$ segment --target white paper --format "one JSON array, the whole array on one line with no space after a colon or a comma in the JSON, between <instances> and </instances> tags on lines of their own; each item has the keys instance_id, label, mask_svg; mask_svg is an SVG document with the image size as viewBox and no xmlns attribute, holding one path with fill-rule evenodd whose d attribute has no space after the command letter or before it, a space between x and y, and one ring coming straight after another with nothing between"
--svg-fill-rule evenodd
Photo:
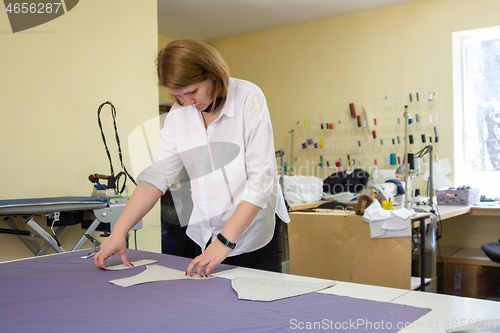
<instances>
[{"instance_id":1,"label":"white paper","mask_svg":"<svg viewBox=\"0 0 500 333\"><path fill-rule=\"evenodd\" d=\"M185 279L197 280L204 279L204 280L212 278L212 276L206 277L201 277L196 274L192 277L188 275L185 275L185 272L158 265L147 265L145 271L141 273L134 276L120 279L111 280L109 282L119 286L126 287L144 283L160 281L178 280Z\"/></svg>"},{"instance_id":2,"label":"white paper","mask_svg":"<svg viewBox=\"0 0 500 333\"><path fill-rule=\"evenodd\" d=\"M131 267L127 266L123 264L119 264L106 267L106 270L120 270L132 268L145 265L151 264L157 262L157 260L144 259L142 260L130 262L135 266Z\"/></svg>"},{"instance_id":3,"label":"white paper","mask_svg":"<svg viewBox=\"0 0 500 333\"><path fill-rule=\"evenodd\" d=\"M237 293L239 299L243 299L257 301L272 301L285 298L302 295L318 291L335 285L336 281L318 282L288 281L275 280L271 279L255 278L236 277L230 280L233 288Z\"/></svg>"}]
</instances>

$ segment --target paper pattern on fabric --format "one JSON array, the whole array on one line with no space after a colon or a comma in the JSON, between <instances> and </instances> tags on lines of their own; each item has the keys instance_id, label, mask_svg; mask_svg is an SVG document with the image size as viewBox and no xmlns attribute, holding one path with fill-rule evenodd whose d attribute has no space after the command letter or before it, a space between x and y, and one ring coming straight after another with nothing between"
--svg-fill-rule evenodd
<instances>
[{"instance_id":1,"label":"paper pattern on fabric","mask_svg":"<svg viewBox=\"0 0 500 333\"><path fill-rule=\"evenodd\" d=\"M145 265L151 264L157 262L157 260L143 259L144 260L140 260L131 262L134 266L130 267L123 264L119 264L106 267L106 270L120 270L132 268Z\"/></svg>"},{"instance_id":2,"label":"paper pattern on fabric","mask_svg":"<svg viewBox=\"0 0 500 333\"><path fill-rule=\"evenodd\" d=\"M316 283L299 281L286 281L258 278L252 278L236 277L231 280L232 288L236 291L239 299L243 299L257 301L265 301L267 302L310 293L325 289L334 285L336 282L332 281Z\"/></svg>"},{"instance_id":3,"label":"paper pattern on fabric","mask_svg":"<svg viewBox=\"0 0 500 333\"><path fill-rule=\"evenodd\" d=\"M120 279L111 280L109 282L119 286L126 287L144 283L160 281L179 280L189 280L211 279L213 276L205 277L201 277L196 274L192 277L188 275L185 275L185 272L158 265L147 265L145 271L134 276Z\"/></svg>"},{"instance_id":4,"label":"paper pattern on fabric","mask_svg":"<svg viewBox=\"0 0 500 333\"><path fill-rule=\"evenodd\" d=\"M403 208L396 210L384 210L378 201L376 199L365 211L363 219L370 224L371 239L372 238L406 237L411 236L411 217L417 214L413 209L410 210Z\"/></svg>"}]
</instances>

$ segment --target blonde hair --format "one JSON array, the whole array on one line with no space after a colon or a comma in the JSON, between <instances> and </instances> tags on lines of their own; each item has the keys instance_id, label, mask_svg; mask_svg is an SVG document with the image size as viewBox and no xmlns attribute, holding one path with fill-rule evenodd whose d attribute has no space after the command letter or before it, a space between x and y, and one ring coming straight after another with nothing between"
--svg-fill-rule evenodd
<instances>
[{"instance_id":1,"label":"blonde hair","mask_svg":"<svg viewBox=\"0 0 500 333\"><path fill-rule=\"evenodd\" d=\"M196 40L186 39L175 40L166 45L158 54L157 63L158 84L169 89L180 89L199 82L209 79L215 79L214 85L211 94L211 99L215 101L217 97L225 98L227 94L229 82L229 69L225 61L216 49L206 43ZM178 98L171 95L173 101L180 105L181 104ZM211 109L216 105L214 102Z\"/></svg>"}]
</instances>

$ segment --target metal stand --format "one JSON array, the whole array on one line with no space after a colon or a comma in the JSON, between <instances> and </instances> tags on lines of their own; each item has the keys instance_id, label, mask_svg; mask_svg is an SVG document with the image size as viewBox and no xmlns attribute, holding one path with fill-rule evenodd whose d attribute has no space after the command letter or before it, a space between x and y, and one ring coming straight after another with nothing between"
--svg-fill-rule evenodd
<instances>
[{"instance_id":1,"label":"metal stand","mask_svg":"<svg viewBox=\"0 0 500 333\"><path fill-rule=\"evenodd\" d=\"M284 151L281 149L277 151L276 150L275 155L276 157L280 157L281 172L279 181L283 196L284 196ZM288 231L288 227L286 223L282 223L283 231L285 246L285 261L289 261L289 250Z\"/></svg>"},{"instance_id":2,"label":"metal stand","mask_svg":"<svg viewBox=\"0 0 500 333\"><path fill-rule=\"evenodd\" d=\"M100 245L101 243L97 240L93 238L90 234L85 234L85 237L89 240L90 240L92 244L92 248L91 252L86 255L81 257L82 258L88 258L93 256L99 251Z\"/></svg>"}]
</instances>

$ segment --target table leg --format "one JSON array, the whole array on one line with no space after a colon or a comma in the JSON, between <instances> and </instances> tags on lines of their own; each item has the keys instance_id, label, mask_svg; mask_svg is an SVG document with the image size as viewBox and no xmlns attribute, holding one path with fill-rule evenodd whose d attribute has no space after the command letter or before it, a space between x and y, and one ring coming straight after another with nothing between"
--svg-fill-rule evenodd
<instances>
[{"instance_id":1,"label":"table leg","mask_svg":"<svg viewBox=\"0 0 500 333\"><path fill-rule=\"evenodd\" d=\"M22 237L18 235L18 237L35 256L38 251L39 251L37 247L29 240ZM11 217L9 217L5 219L5 220L11 229L16 230L20 230Z\"/></svg>"},{"instance_id":2,"label":"table leg","mask_svg":"<svg viewBox=\"0 0 500 333\"><path fill-rule=\"evenodd\" d=\"M57 253L61 253L66 252L62 247L58 245L56 241L54 240L50 234L49 234L31 218L25 223L34 231L34 232L45 240Z\"/></svg>"},{"instance_id":3,"label":"table leg","mask_svg":"<svg viewBox=\"0 0 500 333\"><path fill-rule=\"evenodd\" d=\"M420 221L420 229L421 233L420 246L420 261L421 266L420 267L421 283L420 290L425 292L425 242L426 226L425 217L419 219Z\"/></svg>"},{"instance_id":4,"label":"table leg","mask_svg":"<svg viewBox=\"0 0 500 333\"><path fill-rule=\"evenodd\" d=\"M72 250L73 251L80 250L84 244L88 239L86 238L85 234L89 234L91 235L99 225L101 222L97 219L96 218L85 232L80 239L75 245Z\"/></svg>"}]
</instances>

